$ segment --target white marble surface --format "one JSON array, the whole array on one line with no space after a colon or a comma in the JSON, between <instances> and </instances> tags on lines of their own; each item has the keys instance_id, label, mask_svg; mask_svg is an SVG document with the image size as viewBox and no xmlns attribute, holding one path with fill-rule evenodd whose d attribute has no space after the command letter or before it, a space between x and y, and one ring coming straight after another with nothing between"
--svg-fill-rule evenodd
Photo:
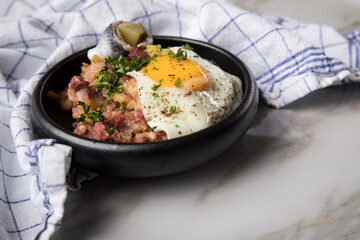
<instances>
[{"instance_id":1,"label":"white marble surface","mask_svg":"<svg viewBox=\"0 0 360 240\"><path fill-rule=\"evenodd\" d=\"M342 87L333 87L317 91L282 109L270 109L261 102L259 110L253 125L245 136L227 151L201 167L177 175L147 179L120 179L102 176L85 183L79 192L69 192L62 226L53 239L154 239L158 240L167 239L177 240L184 239L228 240L257 239L320 239L347 240L360 239L360 84ZM241 6L250 10L265 13L276 13L303 21L331 24L343 33L360 27L360 2L356 0L337 1L333 0L258 0L250 1L232 0Z\"/></svg>"},{"instance_id":2,"label":"white marble surface","mask_svg":"<svg viewBox=\"0 0 360 240\"><path fill-rule=\"evenodd\" d=\"M283 0L230 0L231 2L236 3L243 8L248 10L267 14L270 13L290 17L299 21L330 25L334 27L343 34L360 27L360 2L357 0Z\"/></svg>"}]
</instances>

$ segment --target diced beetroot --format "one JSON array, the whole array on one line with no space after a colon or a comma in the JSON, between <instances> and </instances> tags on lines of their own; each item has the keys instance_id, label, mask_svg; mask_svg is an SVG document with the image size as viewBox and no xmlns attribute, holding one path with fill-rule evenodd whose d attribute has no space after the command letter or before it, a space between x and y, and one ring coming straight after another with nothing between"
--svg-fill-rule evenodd
<instances>
[{"instance_id":1,"label":"diced beetroot","mask_svg":"<svg viewBox=\"0 0 360 240\"><path fill-rule=\"evenodd\" d=\"M114 127L115 123L115 119L111 118L109 120L109 118L105 120L105 125L109 126L109 128L112 127Z\"/></svg>"},{"instance_id":2,"label":"diced beetroot","mask_svg":"<svg viewBox=\"0 0 360 240\"><path fill-rule=\"evenodd\" d=\"M132 58L133 57L138 58L136 57L148 58L150 57L148 53L146 52L142 46L133 46L128 55L128 57Z\"/></svg>"},{"instance_id":3,"label":"diced beetroot","mask_svg":"<svg viewBox=\"0 0 360 240\"><path fill-rule=\"evenodd\" d=\"M111 137L114 142L123 142L120 134L118 130L115 130Z\"/></svg>"},{"instance_id":4,"label":"diced beetroot","mask_svg":"<svg viewBox=\"0 0 360 240\"><path fill-rule=\"evenodd\" d=\"M106 131L105 126L103 122L98 122L94 125L93 130L93 135L95 139L102 140L109 140L110 138L109 133Z\"/></svg>"},{"instance_id":5,"label":"diced beetroot","mask_svg":"<svg viewBox=\"0 0 360 240\"><path fill-rule=\"evenodd\" d=\"M79 76L74 76L71 80L69 86L69 88L75 91L75 92L79 91L82 87L86 85L86 82L82 80Z\"/></svg>"},{"instance_id":6,"label":"diced beetroot","mask_svg":"<svg viewBox=\"0 0 360 240\"><path fill-rule=\"evenodd\" d=\"M144 118L143 113L141 109L137 109L136 112L136 114L138 118L142 118L143 119Z\"/></svg>"},{"instance_id":7,"label":"diced beetroot","mask_svg":"<svg viewBox=\"0 0 360 240\"><path fill-rule=\"evenodd\" d=\"M114 120L115 122L114 124L115 128L120 129L123 127L123 122L125 118L123 113L122 115L122 112L118 112L116 115Z\"/></svg>"},{"instance_id":8,"label":"diced beetroot","mask_svg":"<svg viewBox=\"0 0 360 240\"><path fill-rule=\"evenodd\" d=\"M135 141L138 143L150 142L149 141L147 138L143 137L138 137L140 138L136 138Z\"/></svg>"},{"instance_id":9,"label":"diced beetroot","mask_svg":"<svg viewBox=\"0 0 360 240\"><path fill-rule=\"evenodd\" d=\"M166 140L167 139L167 135L166 132L162 131L156 131L158 132L154 132L156 133L156 137L158 141Z\"/></svg>"},{"instance_id":10,"label":"diced beetroot","mask_svg":"<svg viewBox=\"0 0 360 240\"><path fill-rule=\"evenodd\" d=\"M85 136L86 137L89 131L88 130L86 126L81 124L80 124L76 125L76 126L74 130L74 133L81 136Z\"/></svg>"}]
</instances>

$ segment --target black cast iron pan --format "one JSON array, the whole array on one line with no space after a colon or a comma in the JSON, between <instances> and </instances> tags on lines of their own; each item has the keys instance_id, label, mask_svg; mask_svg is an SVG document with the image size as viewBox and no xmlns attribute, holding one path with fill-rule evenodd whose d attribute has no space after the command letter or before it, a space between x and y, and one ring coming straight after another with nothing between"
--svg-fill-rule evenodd
<instances>
[{"instance_id":1,"label":"black cast iron pan","mask_svg":"<svg viewBox=\"0 0 360 240\"><path fill-rule=\"evenodd\" d=\"M109 175L123 177L149 177L165 175L183 171L197 166L209 160L224 151L243 136L248 129L257 111L258 99L258 93L255 81L250 71L240 59L223 49L207 43L195 40L176 37L162 36L154 36L154 44L160 44L164 47L171 46L180 46L186 43L190 44L201 57L213 61L224 70L239 77L242 81L244 96L239 106L225 119L201 131L188 135L170 140L148 143L112 143L88 139L73 134L71 112L62 111L55 101L50 101L46 96L46 92L50 90L56 91L63 90L74 75L79 75L81 62L89 62L87 58L87 49L78 52L61 61L41 78L34 91L32 101L32 119L33 129L40 138L55 138L57 142L72 146L73 150L72 163L81 168Z\"/></svg>"}]
</instances>

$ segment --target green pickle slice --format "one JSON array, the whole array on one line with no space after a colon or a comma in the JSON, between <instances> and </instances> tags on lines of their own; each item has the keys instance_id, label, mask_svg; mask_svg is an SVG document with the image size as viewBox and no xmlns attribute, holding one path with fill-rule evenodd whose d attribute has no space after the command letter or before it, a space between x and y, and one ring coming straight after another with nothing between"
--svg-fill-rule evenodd
<instances>
[{"instance_id":1,"label":"green pickle slice","mask_svg":"<svg viewBox=\"0 0 360 240\"><path fill-rule=\"evenodd\" d=\"M125 42L132 46L136 46L142 39L145 33L145 31L142 25L140 24L134 23L130 23L128 24L124 24L118 27L119 30Z\"/></svg>"}]
</instances>

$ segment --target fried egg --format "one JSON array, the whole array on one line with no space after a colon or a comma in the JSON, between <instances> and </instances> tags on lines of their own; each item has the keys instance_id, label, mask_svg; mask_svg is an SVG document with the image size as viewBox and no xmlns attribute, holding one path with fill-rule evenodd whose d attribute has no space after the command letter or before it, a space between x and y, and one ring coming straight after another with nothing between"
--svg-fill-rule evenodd
<instances>
[{"instance_id":1,"label":"fried egg","mask_svg":"<svg viewBox=\"0 0 360 240\"><path fill-rule=\"evenodd\" d=\"M169 49L174 53L184 51L185 58L181 58L175 57L170 54L164 54L156 57L145 67L138 71L133 71L127 74L136 79L140 101L145 119L150 127L156 131L165 131L169 140L201 130L219 121L232 112L239 103L242 97L242 86L239 78L224 71L209 61L198 56L196 52L178 47L173 47Z\"/></svg>"}]
</instances>

